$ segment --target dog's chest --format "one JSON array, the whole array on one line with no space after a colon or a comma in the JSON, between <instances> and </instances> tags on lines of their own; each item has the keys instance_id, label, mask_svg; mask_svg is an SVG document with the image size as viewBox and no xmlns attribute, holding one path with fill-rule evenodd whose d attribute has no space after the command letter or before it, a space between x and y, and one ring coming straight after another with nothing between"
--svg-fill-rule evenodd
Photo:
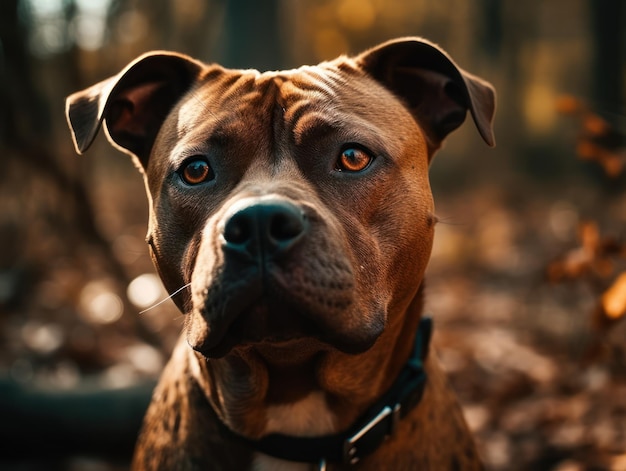
<instances>
[{"instance_id":1,"label":"dog's chest","mask_svg":"<svg viewBox=\"0 0 626 471\"><path fill-rule=\"evenodd\" d=\"M313 436L329 434L335 432L335 422L333 414L329 409L323 394L319 392L314 392L297 402L290 404L269 407L267 411L267 418L266 433L279 433L297 436ZM253 459L251 467L251 471L309 471L316 468L310 464L284 461L261 453L255 453Z\"/></svg>"}]
</instances>

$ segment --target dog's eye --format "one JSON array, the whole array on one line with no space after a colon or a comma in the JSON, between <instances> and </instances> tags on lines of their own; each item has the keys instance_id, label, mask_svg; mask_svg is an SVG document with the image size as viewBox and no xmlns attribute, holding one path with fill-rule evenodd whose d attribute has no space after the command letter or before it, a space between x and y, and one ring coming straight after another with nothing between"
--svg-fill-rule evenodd
<instances>
[{"instance_id":1,"label":"dog's eye","mask_svg":"<svg viewBox=\"0 0 626 471\"><path fill-rule=\"evenodd\" d=\"M190 185L197 185L210 180L214 179L214 174L208 162L203 158L194 158L185 163L180 170L179 173L184 182Z\"/></svg>"},{"instance_id":2,"label":"dog's eye","mask_svg":"<svg viewBox=\"0 0 626 471\"><path fill-rule=\"evenodd\" d=\"M335 169L338 171L353 172L358 172L367 168L374 158L371 155L362 149L355 147L349 147L342 151L337 161Z\"/></svg>"}]
</instances>

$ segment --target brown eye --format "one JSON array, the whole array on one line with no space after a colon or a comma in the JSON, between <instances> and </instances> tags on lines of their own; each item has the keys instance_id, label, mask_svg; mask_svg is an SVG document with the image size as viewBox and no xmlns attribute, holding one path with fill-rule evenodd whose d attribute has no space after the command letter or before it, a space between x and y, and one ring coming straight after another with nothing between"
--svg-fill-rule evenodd
<instances>
[{"instance_id":1,"label":"brown eye","mask_svg":"<svg viewBox=\"0 0 626 471\"><path fill-rule=\"evenodd\" d=\"M180 172L181 177L184 181L186 183L190 185L196 185L214 179L214 174L210 166L207 161L201 158L197 158L190 161L183 166Z\"/></svg>"},{"instance_id":2,"label":"brown eye","mask_svg":"<svg viewBox=\"0 0 626 471\"><path fill-rule=\"evenodd\" d=\"M350 172L358 172L366 169L373 159L368 153L361 149L352 147L344 149L337 160L336 170Z\"/></svg>"}]
</instances>

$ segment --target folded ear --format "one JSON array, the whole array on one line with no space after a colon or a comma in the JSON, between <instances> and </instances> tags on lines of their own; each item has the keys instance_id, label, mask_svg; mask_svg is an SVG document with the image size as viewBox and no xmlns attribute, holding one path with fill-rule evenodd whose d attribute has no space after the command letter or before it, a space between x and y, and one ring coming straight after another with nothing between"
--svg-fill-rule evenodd
<instances>
[{"instance_id":1,"label":"folded ear","mask_svg":"<svg viewBox=\"0 0 626 471\"><path fill-rule=\"evenodd\" d=\"M468 109L471 114L480 134L489 146L495 145L492 123L495 111L495 90L489 83L459 68L444 50L427 41L419 38L406 38L387 42L363 53L355 59L362 69L395 94L404 102L425 132L431 156L440 146L444 138L463 123Z\"/></svg>"},{"instance_id":2,"label":"folded ear","mask_svg":"<svg viewBox=\"0 0 626 471\"><path fill-rule=\"evenodd\" d=\"M70 96L66 99L66 116L71 130L76 150L80 155L90 147L104 120L108 139L118 148L137 157L142 166L146 166L153 143L163 122L174 105L190 87L202 68L202 64L184 55L166 52L152 52L139 57L117 75Z\"/></svg>"}]
</instances>

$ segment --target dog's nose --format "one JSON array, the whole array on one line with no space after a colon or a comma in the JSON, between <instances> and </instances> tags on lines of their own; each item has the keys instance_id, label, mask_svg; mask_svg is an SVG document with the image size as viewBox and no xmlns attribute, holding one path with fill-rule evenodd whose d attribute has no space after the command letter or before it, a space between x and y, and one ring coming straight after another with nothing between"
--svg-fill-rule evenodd
<instances>
[{"instance_id":1,"label":"dog's nose","mask_svg":"<svg viewBox=\"0 0 626 471\"><path fill-rule=\"evenodd\" d=\"M293 247L302 237L305 233L307 228L306 216L298 207L288 201L278 200L264 200L255 202L237 210L227 220L224 227L223 234L226 249L248 256L274 258L283 254Z\"/></svg>"}]
</instances>

